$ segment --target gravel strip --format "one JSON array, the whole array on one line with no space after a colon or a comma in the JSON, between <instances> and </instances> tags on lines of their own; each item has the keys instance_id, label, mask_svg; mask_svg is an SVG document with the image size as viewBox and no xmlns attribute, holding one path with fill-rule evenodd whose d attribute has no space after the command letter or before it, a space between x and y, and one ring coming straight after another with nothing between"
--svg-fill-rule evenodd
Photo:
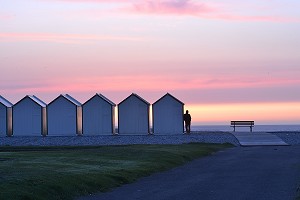
<instances>
[{"instance_id":1,"label":"gravel strip","mask_svg":"<svg viewBox=\"0 0 300 200\"><path fill-rule=\"evenodd\" d=\"M290 145L300 145L300 132L269 132L271 133L278 136L279 137L285 142Z\"/></svg>"},{"instance_id":2,"label":"gravel strip","mask_svg":"<svg viewBox=\"0 0 300 200\"><path fill-rule=\"evenodd\" d=\"M173 144L196 143L230 143L236 146L239 146L239 142L237 140L232 134L225 132L193 132L188 135L181 134L167 135L117 135L95 136L49 136L45 137L35 136L22 136L4 137L0 137L0 146L87 146L110 145L119 145L142 144Z\"/></svg>"},{"instance_id":3,"label":"gravel strip","mask_svg":"<svg viewBox=\"0 0 300 200\"><path fill-rule=\"evenodd\" d=\"M0 137L0 146L82 146L115 145L145 144L172 144L195 143L230 143L236 146L240 145L237 139L231 134L227 132L214 132L200 131L198 132L193 132L189 135L178 134L170 135L115 135L93 136L49 136L45 137L37 136L26 136ZM269 132L278 136L285 142L291 145L300 145L300 132Z\"/></svg>"}]
</instances>

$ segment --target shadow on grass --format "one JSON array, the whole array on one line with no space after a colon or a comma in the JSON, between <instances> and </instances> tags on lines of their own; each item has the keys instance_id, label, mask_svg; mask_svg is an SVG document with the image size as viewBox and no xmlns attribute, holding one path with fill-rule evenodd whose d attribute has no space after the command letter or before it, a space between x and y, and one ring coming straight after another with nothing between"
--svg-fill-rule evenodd
<instances>
[{"instance_id":1,"label":"shadow on grass","mask_svg":"<svg viewBox=\"0 0 300 200\"><path fill-rule=\"evenodd\" d=\"M230 144L184 144L182 145L143 145L84 147L0 147L0 199L52 199L72 199L77 196L85 195L101 191L104 192L120 185L133 182L141 177L147 176L153 173L170 169L183 164L196 158L202 157L225 148L232 147Z\"/></svg>"}]
</instances>

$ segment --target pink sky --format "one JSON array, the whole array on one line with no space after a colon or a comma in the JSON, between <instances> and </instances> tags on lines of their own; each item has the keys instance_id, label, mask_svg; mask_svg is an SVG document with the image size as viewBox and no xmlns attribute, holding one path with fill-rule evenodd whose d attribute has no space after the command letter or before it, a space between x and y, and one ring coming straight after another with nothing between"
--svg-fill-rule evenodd
<instances>
[{"instance_id":1,"label":"pink sky","mask_svg":"<svg viewBox=\"0 0 300 200\"><path fill-rule=\"evenodd\" d=\"M262 123L299 123L300 87L300 25L300 2L292 0L283 1L273 0L248 1L226 0L211 1L193 0L168 0L148 1L116 0L112 1L98 0L29 0L25 2L20 0L1 2L0 13L0 67L1 71L0 94L15 103L27 94L34 94L47 102L49 102L61 93L68 93L83 103L97 92L101 92L117 104L134 91L152 103L168 92L182 100L193 115L194 122L198 124L227 124L230 118L238 119L247 117ZM235 111L229 113L229 109ZM218 108L220 113L214 109Z\"/></svg>"}]
</instances>

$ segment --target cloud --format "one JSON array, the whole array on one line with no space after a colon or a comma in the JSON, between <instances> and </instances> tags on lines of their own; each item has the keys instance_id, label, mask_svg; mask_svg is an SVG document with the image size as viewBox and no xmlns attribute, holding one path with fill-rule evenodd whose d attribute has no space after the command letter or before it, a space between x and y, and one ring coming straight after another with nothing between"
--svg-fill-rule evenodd
<instances>
[{"instance_id":1,"label":"cloud","mask_svg":"<svg viewBox=\"0 0 300 200\"><path fill-rule=\"evenodd\" d=\"M230 21L249 21L272 22L299 22L300 19L296 18L275 16L271 15L248 15L234 14L234 12L227 11L226 8L228 9L228 6L223 5L219 4L205 3L201 3L191 0L160 0L156 1L143 1L139 3L134 3L126 10L135 14L161 15L168 15L191 16L206 19L214 19Z\"/></svg>"},{"instance_id":2,"label":"cloud","mask_svg":"<svg viewBox=\"0 0 300 200\"><path fill-rule=\"evenodd\" d=\"M229 21L238 21L257 22L300 22L300 18L283 17L275 16L268 16L258 15L254 16L246 15L242 15L224 14L214 14L216 15L212 15L204 16L204 18L211 19L219 19Z\"/></svg>"},{"instance_id":3,"label":"cloud","mask_svg":"<svg viewBox=\"0 0 300 200\"><path fill-rule=\"evenodd\" d=\"M39 33L1 33L0 31L0 42L21 42L28 41L45 42L66 43L71 43L73 44L86 42L101 41L113 40L126 41L140 41L144 39L140 37L121 36L103 35L81 34L61 34Z\"/></svg>"},{"instance_id":4,"label":"cloud","mask_svg":"<svg viewBox=\"0 0 300 200\"><path fill-rule=\"evenodd\" d=\"M248 4L243 2L236 5L220 3L215 3L207 1L199 0L130 0L110 0L112 1L104 0L55 0L58 2L81 3L115 4L113 8L108 8L110 13L124 14L124 13L136 15L152 15L175 16L190 16L204 19L219 20L231 21L266 22L300 22L300 17L289 17L285 15L277 15L273 13L269 10L269 13L262 12L262 10L252 4ZM93 11L92 15L95 17L98 15L102 17L103 10ZM252 14L242 14L238 12L245 9L252 12ZM39 0L42 1L50 1L48 0ZM87 12L81 12L86 14ZM268 2L267 6L270 4Z\"/></svg>"},{"instance_id":5,"label":"cloud","mask_svg":"<svg viewBox=\"0 0 300 200\"><path fill-rule=\"evenodd\" d=\"M14 18L14 16L10 14L0 14L0 20L9 20Z\"/></svg>"},{"instance_id":6,"label":"cloud","mask_svg":"<svg viewBox=\"0 0 300 200\"><path fill-rule=\"evenodd\" d=\"M143 75L128 74L107 76L99 75L83 75L80 71L80 74L73 74L63 77L59 77L51 76L38 79L28 78L24 80L4 81L0 81L0 90L4 95L13 93L18 94L55 94L54 96L61 93L92 94L96 92L112 93L117 94L125 94L133 92L143 92L146 98L155 102L155 98L149 94L158 93L162 93L169 92L179 94L187 101L193 103L221 103L252 102L295 101L300 98L300 94L293 91L299 91L300 79L289 77L279 77L272 79L267 79L255 76L251 78L247 75L214 78L208 77L192 77L188 79L180 75L176 76L152 75L145 74ZM65 68L62 64L60 67Z\"/></svg>"},{"instance_id":7,"label":"cloud","mask_svg":"<svg viewBox=\"0 0 300 200\"><path fill-rule=\"evenodd\" d=\"M55 2L53 1L62 2L78 3L86 3L90 2L95 3L103 3L118 2L133 2L129 0L41 0L39 1L43 1L47 2L50 1Z\"/></svg>"},{"instance_id":8,"label":"cloud","mask_svg":"<svg viewBox=\"0 0 300 200\"><path fill-rule=\"evenodd\" d=\"M47 79L47 85L32 84L19 88L14 89L25 89L27 90L35 87L41 91L60 91L62 88L66 91L76 92L93 91L97 88L101 88L102 91L124 91L133 90L154 91L185 90L222 90L233 90L231 89L239 90L263 88L276 88L285 86L287 87L297 85L299 85L300 81L295 79L281 78L270 80L266 80L258 78L254 78L253 80L248 80L244 77L240 78L240 79L236 77L215 79L208 78L196 79L198 78L187 79L180 77L171 77L167 78L164 76L133 75L95 76L83 77L79 76L71 76L68 78L61 78Z\"/></svg>"},{"instance_id":9,"label":"cloud","mask_svg":"<svg viewBox=\"0 0 300 200\"><path fill-rule=\"evenodd\" d=\"M60 2L77 3L103 3L107 4L118 3L122 4L126 3L130 3L141 2L141 0L40 0L38 1L50 2L48 1L53 2Z\"/></svg>"},{"instance_id":10,"label":"cloud","mask_svg":"<svg viewBox=\"0 0 300 200\"><path fill-rule=\"evenodd\" d=\"M144 1L140 3L134 3L131 8L129 10L135 13L151 14L155 14L170 15L170 14L177 15L191 15L195 16L200 15L204 13L210 13L215 12L218 10L217 9L213 7L203 3L194 3L193 1L189 0L179 0L175 1L173 0L163 1L159 0L157 1Z\"/></svg>"}]
</instances>

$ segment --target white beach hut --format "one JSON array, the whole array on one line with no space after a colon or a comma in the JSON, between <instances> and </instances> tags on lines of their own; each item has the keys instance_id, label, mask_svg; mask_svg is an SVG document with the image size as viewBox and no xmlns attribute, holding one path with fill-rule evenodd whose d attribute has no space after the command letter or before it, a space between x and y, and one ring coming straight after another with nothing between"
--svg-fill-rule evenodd
<instances>
[{"instance_id":1,"label":"white beach hut","mask_svg":"<svg viewBox=\"0 0 300 200\"><path fill-rule=\"evenodd\" d=\"M13 104L0 95L0 136L6 136L4 135L11 136L12 134L12 108Z\"/></svg>"},{"instance_id":2,"label":"white beach hut","mask_svg":"<svg viewBox=\"0 0 300 200\"><path fill-rule=\"evenodd\" d=\"M34 95L27 95L13 106L13 134L16 136L38 136L42 135L45 136L47 135L46 114L46 103L45 103Z\"/></svg>"},{"instance_id":3,"label":"white beach hut","mask_svg":"<svg viewBox=\"0 0 300 200\"><path fill-rule=\"evenodd\" d=\"M184 103L179 100L173 96L171 94L167 93L153 104L152 106L153 126L153 133L158 134L170 134L183 133L184 131L184 124L183 120L184 108Z\"/></svg>"},{"instance_id":4,"label":"white beach hut","mask_svg":"<svg viewBox=\"0 0 300 200\"><path fill-rule=\"evenodd\" d=\"M95 94L94 96L82 105L83 128L83 134L86 135L93 135L114 134L115 132L115 103L114 103L107 98L101 94Z\"/></svg>"},{"instance_id":5,"label":"white beach hut","mask_svg":"<svg viewBox=\"0 0 300 200\"><path fill-rule=\"evenodd\" d=\"M150 133L149 112L150 108L150 104L145 100L133 92L131 95L118 104L118 130L119 134L146 134Z\"/></svg>"},{"instance_id":6,"label":"white beach hut","mask_svg":"<svg viewBox=\"0 0 300 200\"><path fill-rule=\"evenodd\" d=\"M68 94L64 94L59 96L50 103L48 104L47 108L48 130L48 135L51 136L66 136L81 135L82 133L82 110L81 103L69 95Z\"/></svg>"}]
</instances>

